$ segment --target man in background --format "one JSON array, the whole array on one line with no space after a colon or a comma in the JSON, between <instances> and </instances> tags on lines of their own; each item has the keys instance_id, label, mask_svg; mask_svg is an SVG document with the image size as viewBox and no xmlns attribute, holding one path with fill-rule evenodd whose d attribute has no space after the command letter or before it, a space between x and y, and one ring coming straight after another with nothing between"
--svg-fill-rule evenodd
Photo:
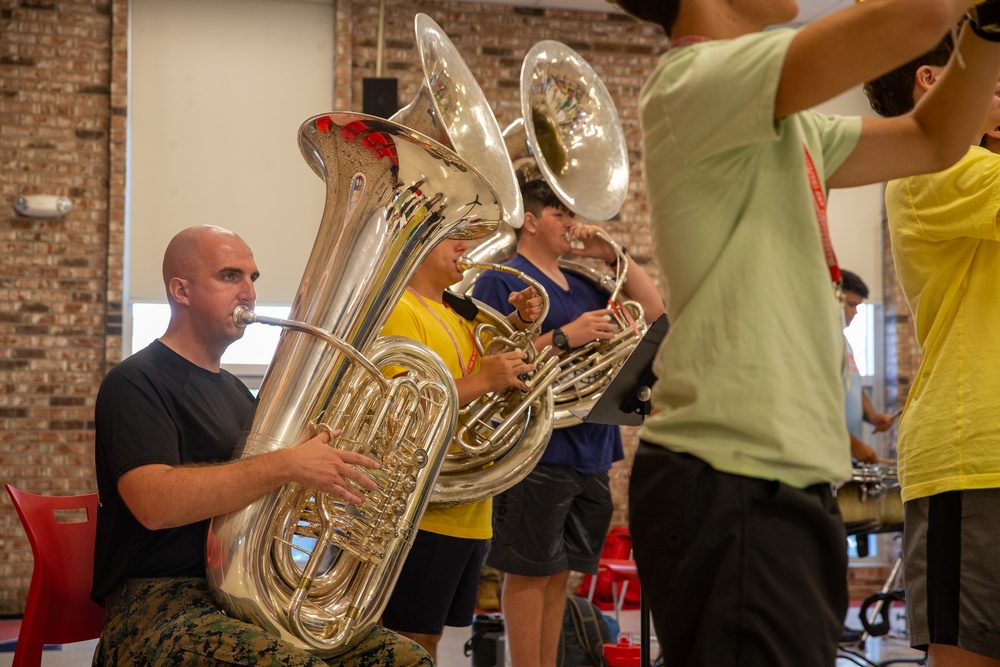
<instances>
[{"instance_id":1,"label":"man in background","mask_svg":"<svg viewBox=\"0 0 1000 667\"><path fill-rule=\"evenodd\" d=\"M847 366L844 379L847 428L850 438L851 457L860 463L877 464L880 458L874 449L863 441L863 427L866 422L873 425L876 432L883 432L892 426L893 418L890 414L881 413L876 410L862 387L862 380L850 342L845 339L847 350ZM869 296L868 287L858 275L842 268L842 295L844 314L844 328L849 327L857 314L859 308Z\"/></svg>"},{"instance_id":2,"label":"man in background","mask_svg":"<svg viewBox=\"0 0 1000 667\"><path fill-rule=\"evenodd\" d=\"M501 602L513 667L550 667L556 664L570 571L596 574L613 510L608 472L614 461L624 458L619 426L585 423L554 430L537 467L523 480L494 499L493 522L495 535L485 563L505 573ZM559 258L572 253L613 263L618 258L613 247L597 235L598 226L574 224L574 215L542 180L527 182L521 189L525 210L523 226L517 230L517 254L508 264L540 282L550 297L550 307L535 345L539 350L550 344L559 355L596 340L610 340L617 332L617 326L608 318L608 294L591 282L559 268ZM474 296L504 314L514 312L508 296L522 287L518 278L505 273L485 271L475 283ZM623 292L643 306L648 324L665 311L658 290L638 263L631 261Z\"/></svg>"}]
</instances>

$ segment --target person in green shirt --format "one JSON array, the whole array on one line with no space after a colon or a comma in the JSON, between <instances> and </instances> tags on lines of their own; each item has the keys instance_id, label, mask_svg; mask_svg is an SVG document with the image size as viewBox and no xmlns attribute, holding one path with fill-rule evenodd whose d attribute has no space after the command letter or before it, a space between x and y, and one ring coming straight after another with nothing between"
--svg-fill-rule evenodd
<instances>
[{"instance_id":1,"label":"person in green shirt","mask_svg":"<svg viewBox=\"0 0 1000 667\"><path fill-rule=\"evenodd\" d=\"M690 665L833 665L847 606L845 530L830 486L851 476L842 382L845 351L836 287L841 277L827 227L827 189L879 182L909 174L939 170L959 159L986 111L1000 68L1000 51L989 19L961 35L962 66L954 62L911 113L892 119L826 116L810 109L932 48L969 8L968 0L881 0L858 3L795 29L769 29L795 20L799 8L794 0L617 0L626 11L662 26L671 43L640 94L644 171L656 256L670 289L670 331L656 357L652 413L643 426L630 480L630 524L639 574L665 659L671 667Z\"/></svg>"}]
</instances>

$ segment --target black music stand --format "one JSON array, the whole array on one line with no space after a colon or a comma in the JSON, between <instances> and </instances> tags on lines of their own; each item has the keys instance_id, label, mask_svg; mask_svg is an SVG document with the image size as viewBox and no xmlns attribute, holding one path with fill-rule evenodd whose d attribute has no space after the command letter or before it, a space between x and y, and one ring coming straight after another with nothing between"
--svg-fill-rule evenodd
<instances>
[{"instance_id":1,"label":"black music stand","mask_svg":"<svg viewBox=\"0 0 1000 667\"><path fill-rule=\"evenodd\" d=\"M599 399L588 412L575 415L586 422L635 426L640 425L650 411L651 389L656 377L652 370L653 359L669 327L665 313L653 323L612 380ZM650 627L648 604L642 592L640 583L640 646L642 667L650 667Z\"/></svg>"},{"instance_id":2,"label":"black music stand","mask_svg":"<svg viewBox=\"0 0 1000 667\"><path fill-rule=\"evenodd\" d=\"M652 363L656 353L669 328L666 314L659 317L649 328L596 403L587 411L570 411L576 416L586 422L634 426L641 425L644 419L649 413L651 388L656 379L652 369Z\"/></svg>"}]
</instances>

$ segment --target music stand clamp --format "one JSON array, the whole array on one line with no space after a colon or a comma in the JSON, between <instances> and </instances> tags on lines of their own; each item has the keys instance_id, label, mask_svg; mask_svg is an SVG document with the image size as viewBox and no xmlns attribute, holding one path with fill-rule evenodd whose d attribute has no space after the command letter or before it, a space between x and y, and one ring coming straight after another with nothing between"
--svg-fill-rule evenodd
<instances>
[{"instance_id":1,"label":"music stand clamp","mask_svg":"<svg viewBox=\"0 0 1000 667\"><path fill-rule=\"evenodd\" d=\"M664 313L653 323L590 411L582 414L573 413L585 422L636 426L641 424L650 411L651 389L656 378L652 370L652 364L658 349L669 328L667 317ZM646 667L650 666L650 633L648 604L640 586L640 644L641 666Z\"/></svg>"},{"instance_id":2,"label":"music stand clamp","mask_svg":"<svg viewBox=\"0 0 1000 667\"><path fill-rule=\"evenodd\" d=\"M649 328L601 396L588 412L573 413L585 422L634 426L641 425L645 416L649 415L651 390L656 377L652 369L653 360L660 344L668 331L668 322L665 314L659 317Z\"/></svg>"}]
</instances>

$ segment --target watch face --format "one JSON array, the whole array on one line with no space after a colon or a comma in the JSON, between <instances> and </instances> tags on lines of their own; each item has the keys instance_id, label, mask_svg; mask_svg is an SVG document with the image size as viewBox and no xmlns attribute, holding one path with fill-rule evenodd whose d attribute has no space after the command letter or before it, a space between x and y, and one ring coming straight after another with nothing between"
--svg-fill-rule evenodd
<instances>
[{"instance_id":1,"label":"watch face","mask_svg":"<svg viewBox=\"0 0 1000 667\"><path fill-rule=\"evenodd\" d=\"M552 341L555 346L563 350L567 350L569 346L568 343L568 339L564 332L560 329L556 329L553 333Z\"/></svg>"}]
</instances>

